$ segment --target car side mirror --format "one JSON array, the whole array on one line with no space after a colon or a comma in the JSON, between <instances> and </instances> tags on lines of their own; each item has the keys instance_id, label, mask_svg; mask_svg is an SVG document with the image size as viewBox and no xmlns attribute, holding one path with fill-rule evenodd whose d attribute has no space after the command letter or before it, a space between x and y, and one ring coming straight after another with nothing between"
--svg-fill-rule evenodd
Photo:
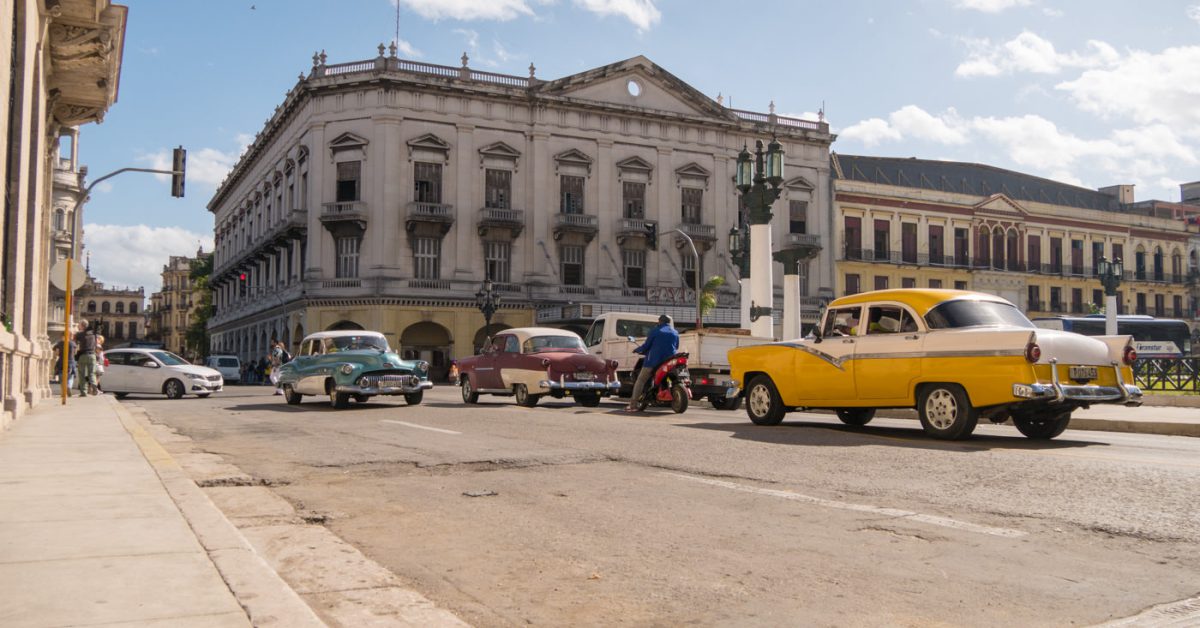
<instances>
[{"instance_id":1,"label":"car side mirror","mask_svg":"<svg viewBox=\"0 0 1200 628\"><path fill-rule=\"evenodd\" d=\"M636 340L633 336L629 335L631 336L627 336L627 340L632 343L635 343L636 341Z\"/></svg>"},{"instance_id":2,"label":"car side mirror","mask_svg":"<svg viewBox=\"0 0 1200 628\"><path fill-rule=\"evenodd\" d=\"M148 368L160 368L159 364L151 361L152 362L148 362L144 363L144 366Z\"/></svg>"}]
</instances>

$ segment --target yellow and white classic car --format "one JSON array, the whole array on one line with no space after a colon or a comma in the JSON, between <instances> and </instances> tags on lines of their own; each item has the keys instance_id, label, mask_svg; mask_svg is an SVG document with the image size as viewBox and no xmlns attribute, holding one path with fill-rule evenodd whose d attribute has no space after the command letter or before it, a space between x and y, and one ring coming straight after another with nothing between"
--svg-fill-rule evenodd
<instances>
[{"instance_id":1,"label":"yellow and white classic car","mask_svg":"<svg viewBox=\"0 0 1200 628\"><path fill-rule=\"evenodd\" d=\"M739 348L729 351L732 376L741 387L750 419L758 425L777 425L788 411L804 408L833 409L845 424L865 425L879 408L916 407L925 432L939 439L958 439L970 436L981 416L998 424L1010 418L1021 433L1033 439L1054 439L1067 427L1072 411L1096 403L1141 404L1141 391L1134 385L1131 366L1136 357L1131 336L1089 337L1067 332L1036 328L1011 302L989 294L954 290L906 289L868 292L840 298L830 303L812 338Z\"/></svg>"}]
</instances>

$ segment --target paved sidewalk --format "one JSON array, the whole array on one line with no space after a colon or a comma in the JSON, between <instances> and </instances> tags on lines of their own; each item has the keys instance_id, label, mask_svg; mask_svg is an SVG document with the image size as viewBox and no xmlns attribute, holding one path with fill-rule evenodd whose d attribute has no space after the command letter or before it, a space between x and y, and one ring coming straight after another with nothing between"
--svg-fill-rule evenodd
<instances>
[{"instance_id":1,"label":"paved sidewalk","mask_svg":"<svg viewBox=\"0 0 1200 628\"><path fill-rule=\"evenodd\" d=\"M324 626L310 608L278 575L137 421L112 396L71 398L64 407L58 399L46 400L0 435L0 627L108 625L167 626Z\"/></svg>"}]
</instances>

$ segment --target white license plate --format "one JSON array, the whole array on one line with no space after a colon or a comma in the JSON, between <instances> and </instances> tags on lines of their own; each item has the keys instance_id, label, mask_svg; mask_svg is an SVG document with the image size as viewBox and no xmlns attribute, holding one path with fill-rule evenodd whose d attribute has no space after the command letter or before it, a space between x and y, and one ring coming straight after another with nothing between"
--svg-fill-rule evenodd
<instances>
[{"instance_id":1,"label":"white license plate","mask_svg":"<svg viewBox=\"0 0 1200 628\"><path fill-rule=\"evenodd\" d=\"M1073 380L1089 380L1096 379L1098 375L1097 367L1070 366L1069 371L1069 377Z\"/></svg>"}]
</instances>

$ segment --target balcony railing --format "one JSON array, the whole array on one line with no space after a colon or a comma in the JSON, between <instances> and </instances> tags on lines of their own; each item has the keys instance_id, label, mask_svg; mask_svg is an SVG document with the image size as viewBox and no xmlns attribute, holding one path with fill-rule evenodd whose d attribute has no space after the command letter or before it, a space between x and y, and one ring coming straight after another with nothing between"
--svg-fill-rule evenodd
<instances>
[{"instance_id":1,"label":"balcony railing","mask_svg":"<svg viewBox=\"0 0 1200 628\"><path fill-rule=\"evenodd\" d=\"M408 204L408 209L406 219L406 231L413 232L417 225L422 223L436 225L444 235L455 221L456 213L453 205L440 203L414 201Z\"/></svg>"},{"instance_id":2,"label":"balcony railing","mask_svg":"<svg viewBox=\"0 0 1200 628\"><path fill-rule=\"evenodd\" d=\"M594 231L598 230L598 217L593 215L578 213L557 213L554 219L554 229L561 229L583 231Z\"/></svg>"},{"instance_id":3,"label":"balcony railing","mask_svg":"<svg viewBox=\"0 0 1200 628\"><path fill-rule=\"evenodd\" d=\"M329 202L323 204L322 217L349 214L365 214L367 210L366 202L361 201L344 201L342 202Z\"/></svg>"},{"instance_id":4,"label":"balcony railing","mask_svg":"<svg viewBox=\"0 0 1200 628\"><path fill-rule=\"evenodd\" d=\"M710 242L716 241L716 230L715 225L694 223L682 222L677 224L676 228L693 239Z\"/></svg>"}]
</instances>

